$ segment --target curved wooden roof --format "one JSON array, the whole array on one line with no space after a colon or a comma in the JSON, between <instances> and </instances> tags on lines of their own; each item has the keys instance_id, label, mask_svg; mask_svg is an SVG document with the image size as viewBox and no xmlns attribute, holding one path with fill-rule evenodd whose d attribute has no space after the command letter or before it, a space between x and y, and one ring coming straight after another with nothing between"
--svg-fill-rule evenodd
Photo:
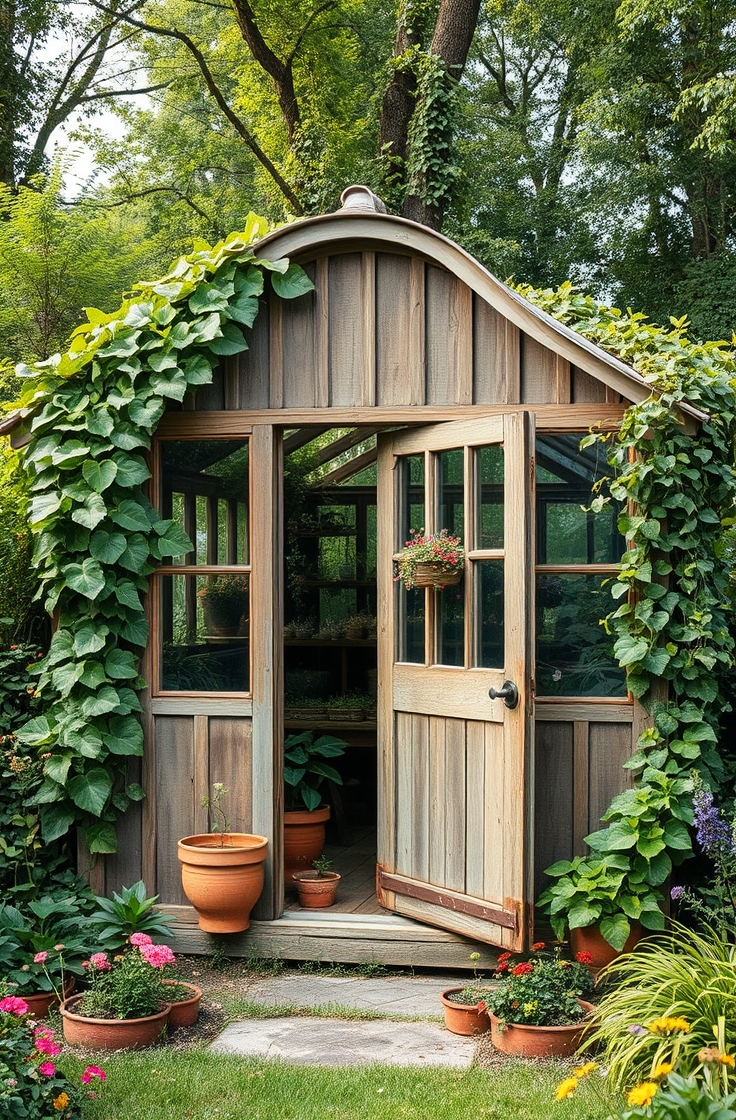
<instances>
[{"instance_id":1,"label":"curved wooden roof","mask_svg":"<svg viewBox=\"0 0 736 1120\"><path fill-rule=\"evenodd\" d=\"M543 345L553 350L630 401L639 402L651 395L653 388L637 371L526 300L496 277L456 243L429 228L398 216L378 213L367 209L344 209L334 213L298 221L282 227L265 237L257 247L258 254L270 260L285 256L303 261L344 248L351 251L361 248L420 255L454 274L481 298L520 329ZM707 414L683 402L681 410L700 420L707 419Z\"/></svg>"}]
</instances>

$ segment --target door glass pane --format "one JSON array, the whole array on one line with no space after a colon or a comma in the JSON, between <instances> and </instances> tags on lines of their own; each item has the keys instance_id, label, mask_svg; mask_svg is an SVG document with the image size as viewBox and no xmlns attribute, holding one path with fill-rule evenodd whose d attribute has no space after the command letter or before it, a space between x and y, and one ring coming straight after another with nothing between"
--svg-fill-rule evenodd
<instances>
[{"instance_id":1,"label":"door glass pane","mask_svg":"<svg viewBox=\"0 0 736 1120\"><path fill-rule=\"evenodd\" d=\"M399 627L398 661L425 664L425 631L426 595L424 590L415 588L407 592L401 584L397 584ZM398 544L400 549L409 541L412 530L419 532L425 528L424 483L425 475L423 455L414 455L401 458L401 538Z\"/></svg>"},{"instance_id":2,"label":"door glass pane","mask_svg":"<svg viewBox=\"0 0 736 1120\"><path fill-rule=\"evenodd\" d=\"M462 449L441 452L438 456L439 494L439 519L436 530L447 529L449 534L464 538L464 453Z\"/></svg>"},{"instance_id":3,"label":"door glass pane","mask_svg":"<svg viewBox=\"0 0 736 1120\"><path fill-rule=\"evenodd\" d=\"M480 549L503 548L504 457L502 447L496 445L480 448L476 454L477 490L479 502L475 548Z\"/></svg>"},{"instance_id":4,"label":"door glass pane","mask_svg":"<svg viewBox=\"0 0 736 1120\"><path fill-rule=\"evenodd\" d=\"M464 666L464 579L460 583L435 592L435 608L437 624L437 660L440 665Z\"/></svg>"},{"instance_id":5,"label":"door glass pane","mask_svg":"<svg viewBox=\"0 0 736 1120\"><path fill-rule=\"evenodd\" d=\"M477 604L476 609L476 625L478 629L478 663L481 667L496 668L504 668L504 560L499 560L475 562Z\"/></svg>"},{"instance_id":6,"label":"door glass pane","mask_svg":"<svg viewBox=\"0 0 736 1120\"><path fill-rule=\"evenodd\" d=\"M612 652L613 640L598 622L612 610L613 604L608 586L603 587L601 575L557 574L540 573L537 577L536 601L537 607L537 696L622 696L626 694L624 670L617 665Z\"/></svg>"},{"instance_id":7,"label":"door glass pane","mask_svg":"<svg viewBox=\"0 0 736 1120\"><path fill-rule=\"evenodd\" d=\"M249 575L179 575L159 577L162 627L161 691L247 692L249 688Z\"/></svg>"},{"instance_id":8,"label":"door glass pane","mask_svg":"<svg viewBox=\"0 0 736 1120\"><path fill-rule=\"evenodd\" d=\"M172 517L188 535L194 544L194 551L186 556L172 558L175 564L248 564L247 518L248 500L248 440L163 440L160 445L161 453L162 516ZM168 558L162 562L166 564L171 562Z\"/></svg>"},{"instance_id":9,"label":"door glass pane","mask_svg":"<svg viewBox=\"0 0 736 1120\"><path fill-rule=\"evenodd\" d=\"M536 447L536 480L538 527L538 562L548 564L618 563L626 547L616 525L620 510L616 503L610 502L597 514L585 512L595 495L592 488L595 482L609 473L604 447L599 443L580 451L580 433L565 435L546 435L538 437Z\"/></svg>"}]
</instances>

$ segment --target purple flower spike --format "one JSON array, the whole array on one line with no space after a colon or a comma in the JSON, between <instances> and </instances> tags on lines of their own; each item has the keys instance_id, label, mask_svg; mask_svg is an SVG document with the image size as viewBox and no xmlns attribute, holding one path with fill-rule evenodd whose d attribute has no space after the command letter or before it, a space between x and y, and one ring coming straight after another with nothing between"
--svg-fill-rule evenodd
<instances>
[{"instance_id":1,"label":"purple flower spike","mask_svg":"<svg viewBox=\"0 0 736 1120\"><path fill-rule=\"evenodd\" d=\"M705 788L699 788L693 796L694 819L697 840L704 853L712 858L717 858L732 850L732 840L730 827L722 816L720 808L714 805L712 792Z\"/></svg>"},{"instance_id":2,"label":"purple flower spike","mask_svg":"<svg viewBox=\"0 0 736 1120\"><path fill-rule=\"evenodd\" d=\"M684 892L684 886L673 886L670 892L670 896L672 900L679 900L682 896Z\"/></svg>"}]
</instances>

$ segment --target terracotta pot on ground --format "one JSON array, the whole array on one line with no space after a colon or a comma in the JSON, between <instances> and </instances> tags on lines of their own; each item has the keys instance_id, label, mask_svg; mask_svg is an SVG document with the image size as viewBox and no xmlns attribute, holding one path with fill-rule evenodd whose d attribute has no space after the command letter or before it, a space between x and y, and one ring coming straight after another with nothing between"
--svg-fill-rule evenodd
<instances>
[{"instance_id":1,"label":"terracotta pot on ground","mask_svg":"<svg viewBox=\"0 0 736 1120\"><path fill-rule=\"evenodd\" d=\"M330 809L328 805L314 810L289 810L284 813L284 875L286 888L294 886L293 878L294 872L311 870L313 862L322 854L325 841L325 822L330 818Z\"/></svg>"},{"instance_id":2,"label":"terracotta pot on ground","mask_svg":"<svg viewBox=\"0 0 736 1120\"><path fill-rule=\"evenodd\" d=\"M447 990L441 994L441 1000L444 1010L446 1028L454 1034L469 1036L488 1032L490 1028L490 1022L487 1010L479 1008L477 1004L452 1003L452 996L464 990L463 988L455 987Z\"/></svg>"},{"instance_id":3,"label":"terracotta pot on ground","mask_svg":"<svg viewBox=\"0 0 736 1120\"><path fill-rule=\"evenodd\" d=\"M172 1002L168 1020L168 1025L171 1030L193 1025L197 1021L202 990L194 984L181 981L169 980L164 980L164 984L168 986L177 986L188 989L191 994L187 999Z\"/></svg>"},{"instance_id":4,"label":"terracotta pot on ground","mask_svg":"<svg viewBox=\"0 0 736 1120\"><path fill-rule=\"evenodd\" d=\"M596 977L600 970L610 963L620 955L632 951L642 936L642 928L639 922L632 921L630 934L621 953L613 948L605 939L600 932L598 925L593 925L570 930L569 940L572 950L575 955L581 952L589 952L594 960L588 966L592 974Z\"/></svg>"},{"instance_id":5,"label":"terracotta pot on ground","mask_svg":"<svg viewBox=\"0 0 736 1120\"><path fill-rule=\"evenodd\" d=\"M251 911L263 890L264 876L263 864L268 854L268 841L266 837L251 834L227 833L222 837L218 834L202 834L185 837L178 842L178 857L182 864L182 885L185 894L197 911L199 927L207 932L218 933L240 932L249 928Z\"/></svg>"},{"instance_id":6,"label":"terracotta pot on ground","mask_svg":"<svg viewBox=\"0 0 736 1120\"><path fill-rule=\"evenodd\" d=\"M76 1014L74 1008L84 996L77 994L64 1001L60 1008L65 1039L70 1045L93 1049L116 1051L122 1049L141 1049L155 1043L165 1031L171 1005L162 1002L160 1011L155 1015L134 1019L103 1019L91 1018Z\"/></svg>"},{"instance_id":7,"label":"terracotta pot on ground","mask_svg":"<svg viewBox=\"0 0 736 1120\"><path fill-rule=\"evenodd\" d=\"M37 1019L44 1019L48 1014L52 1006L56 1006L59 1002L58 998L55 991L47 992L34 993L30 995L21 994L20 998L24 1000L28 1006L30 1013ZM64 988L63 995L64 999L68 998L74 990L75 984L75 978L71 977L67 982Z\"/></svg>"},{"instance_id":8,"label":"terracotta pot on ground","mask_svg":"<svg viewBox=\"0 0 736 1120\"><path fill-rule=\"evenodd\" d=\"M571 1025L546 1027L521 1024L508 1024L501 1030L499 1019L491 1013L490 1017L493 1046L501 1052L510 1055L533 1058L562 1058L572 1056L581 1044L589 1026L584 1021ZM579 999L580 1005L588 1015L594 1010L593 1005Z\"/></svg>"},{"instance_id":9,"label":"terracotta pot on ground","mask_svg":"<svg viewBox=\"0 0 736 1120\"><path fill-rule=\"evenodd\" d=\"M295 872L294 877L298 891L300 905L305 908L325 908L334 904L337 885L341 878L339 874L325 871L321 875L315 870Z\"/></svg>"}]
</instances>

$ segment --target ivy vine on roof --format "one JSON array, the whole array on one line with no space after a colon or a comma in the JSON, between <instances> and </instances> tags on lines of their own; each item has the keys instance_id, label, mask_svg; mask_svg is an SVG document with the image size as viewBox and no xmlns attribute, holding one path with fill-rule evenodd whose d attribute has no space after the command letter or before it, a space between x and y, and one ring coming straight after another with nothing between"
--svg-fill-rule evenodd
<instances>
[{"instance_id":1,"label":"ivy vine on roof","mask_svg":"<svg viewBox=\"0 0 736 1120\"><path fill-rule=\"evenodd\" d=\"M274 290L281 298L295 298L313 287L303 270L287 260L258 260L251 246L269 231L268 222L250 213L243 230L212 247L201 241L160 280L138 284L113 315L87 308L88 320L73 333L67 352L17 372L29 381L18 404L33 414L25 462L31 485L30 523L35 539L34 561L40 582L38 594L58 623L47 655L36 668L44 712L18 731L18 738L43 756L45 780L33 802L39 805L44 840L52 841L79 825L91 853L116 851L115 820L133 801L145 796L140 786L126 781L127 759L144 753L138 690L145 686L136 663L149 635L142 600L150 573L164 557L185 554L193 546L176 522L161 519L141 491L150 474L144 457L168 399L181 402L190 390L209 383L221 358L247 350L245 332L255 322L267 270Z\"/></svg>"},{"instance_id":2,"label":"ivy vine on roof","mask_svg":"<svg viewBox=\"0 0 736 1120\"><path fill-rule=\"evenodd\" d=\"M649 929L663 928L662 888L673 866L691 855L693 770L715 789L727 775L717 746L719 716L728 706L722 685L732 668L734 643L728 627L730 570L723 530L735 524L734 439L736 435L736 363L733 348L726 343L695 344L687 338L685 319L673 320L669 329L650 324L644 315L603 307L566 284L556 291L519 290L531 301L638 370L652 386L653 395L627 409L619 432L590 434L582 443L608 440L611 475L592 504L596 511L613 498L625 506L618 525L628 544L619 575L610 584L616 607L605 621L618 661L626 669L628 689L651 713L654 725L640 734L635 752L627 763L636 785L616 797L603 817L606 826L585 838L591 854L558 863L548 870L555 881L539 900L549 911L557 933L599 922L606 939L620 951L628 937L633 919ZM686 401L709 414L693 436L686 434L676 406Z\"/></svg>"}]
</instances>

